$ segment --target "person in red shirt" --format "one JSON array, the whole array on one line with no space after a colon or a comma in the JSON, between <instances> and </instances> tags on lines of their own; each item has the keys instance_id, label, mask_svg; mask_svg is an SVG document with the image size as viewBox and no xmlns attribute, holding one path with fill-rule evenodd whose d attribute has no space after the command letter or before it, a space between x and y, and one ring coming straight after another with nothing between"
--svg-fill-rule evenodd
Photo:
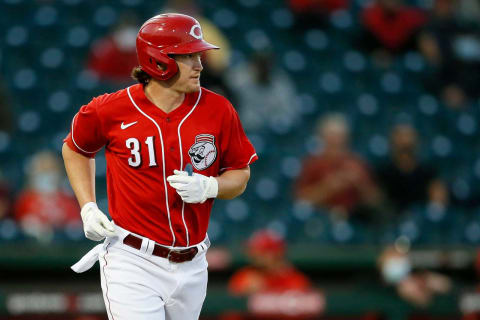
<instances>
[{"instance_id":1,"label":"person in red shirt","mask_svg":"<svg viewBox=\"0 0 480 320\"><path fill-rule=\"evenodd\" d=\"M234 296L248 297L248 313L242 314L231 312L222 315L222 319L310 319L317 318L323 311L325 307L325 300L323 292L315 289L308 277L295 268L286 258L286 242L280 235L271 230L264 229L253 233L247 242L246 247L247 255L250 261L250 265L244 267L235 272L230 279L228 285L229 293Z\"/></svg>"},{"instance_id":2,"label":"person in red shirt","mask_svg":"<svg viewBox=\"0 0 480 320\"><path fill-rule=\"evenodd\" d=\"M286 2L291 11L294 15L295 19L295 25L302 33L306 30L322 27L326 27L328 24L328 20L331 14L337 11L349 9L348 8L350 4L350 0L287 0Z\"/></svg>"},{"instance_id":3,"label":"person in red shirt","mask_svg":"<svg viewBox=\"0 0 480 320\"><path fill-rule=\"evenodd\" d=\"M237 271L231 278L228 285L229 292L234 295L248 295L260 292L272 292L279 293L289 291L306 291L312 288L311 282L304 274L300 272L285 259L286 246L285 242L279 235L272 231L268 230L261 230L254 233L249 239L246 246L248 256L253 264Z\"/></svg>"},{"instance_id":4,"label":"person in red shirt","mask_svg":"<svg viewBox=\"0 0 480 320\"><path fill-rule=\"evenodd\" d=\"M382 51L394 54L408 50L416 47L416 36L421 27L426 23L426 16L420 9L404 6L401 0L377 0L370 6L366 7L362 13L361 19L364 27L364 36L362 40L362 46L369 50L376 51Z\"/></svg>"},{"instance_id":5,"label":"person in red shirt","mask_svg":"<svg viewBox=\"0 0 480 320\"><path fill-rule=\"evenodd\" d=\"M295 195L298 200L309 202L315 207L327 209L341 217L357 213L362 208L371 211L380 204L380 194L366 163L358 156L351 151L349 145L349 129L344 117L339 114L330 114L321 119L318 126L319 139L322 143L322 148L319 153L308 157L304 160L301 172L295 186Z\"/></svg>"},{"instance_id":6,"label":"person in red shirt","mask_svg":"<svg viewBox=\"0 0 480 320\"><path fill-rule=\"evenodd\" d=\"M52 240L53 235L56 230L60 230L66 227L81 228L81 222L78 213L79 207L72 195L62 190L61 186L62 178L61 163L57 156L52 152L48 151L43 151L34 155L31 160L27 170L27 184L25 189L20 192L14 204L14 217L26 234L33 237L42 242L48 242Z\"/></svg>"},{"instance_id":7,"label":"person in red shirt","mask_svg":"<svg viewBox=\"0 0 480 320\"><path fill-rule=\"evenodd\" d=\"M126 15L120 19L120 21L115 27L112 32L101 38L94 43L89 54L87 65L90 70L95 72L96 75L102 80L117 84L123 84L132 80L129 76L131 71L137 64L137 56L135 48L135 41L138 27L136 23L136 18L130 15Z\"/></svg>"},{"instance_id":8,"label":"person in red shirt","mask_svg":"<svg viewBox=\"0 0 480 320\"><path fill-rule=\"evenodd\" d=\"M144 23L137 35L136 46L140 67L135 68L132 75L139 83L117 92L96 97L76 114L62 150L68 175L80 205L86 238L98 241L106 237L104 244L98 245L71 268L77 272L84 272L99 259L103 293L109 319L158 319L181 320L198 319L206 293L207 279L207 263L205 254L210 244L207 234L210 213L215 198L231 199L240 195L245 189L250 176L249 165L258 159L254 149L246 136L235 110L228 100L200 86L200 75L202 70L201 55L203 51L219 48L204 40L200 24L194 18L180 14L160 14ZM94 155L105 146L107 167L107 187L111 222L95 203L94 176Z\"/></svg>"}]
</instances>

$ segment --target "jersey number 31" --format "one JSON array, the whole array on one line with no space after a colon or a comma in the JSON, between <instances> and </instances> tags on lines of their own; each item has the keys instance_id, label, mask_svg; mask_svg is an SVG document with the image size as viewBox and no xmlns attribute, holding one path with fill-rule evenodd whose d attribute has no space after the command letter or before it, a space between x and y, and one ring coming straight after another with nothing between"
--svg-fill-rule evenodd
<instances>
[{"instance_id":1,"label":"jersey number 31","mask_svg":"<svg viewBox=\"0 0 480 320\"><path fill-rule=\"evenodd\" d=\"M138 167L142 164L142 160L140 152L141 146L139 140L135 138L130 138L126 140L126 146L131 152L131 156L128 160L128 164L133 167ZM157 166L155 154L154 143L154 136L150 136L146 138L145 143L148 146L149 164L150 167Z\"/></svg>"}]
</instances>

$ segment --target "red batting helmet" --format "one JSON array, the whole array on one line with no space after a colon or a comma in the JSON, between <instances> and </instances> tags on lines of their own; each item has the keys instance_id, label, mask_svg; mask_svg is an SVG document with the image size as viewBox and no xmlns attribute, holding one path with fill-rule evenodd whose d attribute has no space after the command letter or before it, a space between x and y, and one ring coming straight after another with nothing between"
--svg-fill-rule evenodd
<instances>
[{"instance_id":1,"label":"red batting helmet","mask_svg":"<svg viewBox=\"0 0 480 320\"><path fill-rule=\"evenodd\" d=\"M138 33L136 40L137 57L140 65L143 70L154 78L161 80L165 80L170 78L178 72L178 67L175 60L168 55L173 54L188 54L205 51L211 49L220 49L204 40L201 26L197 20L189 16L181 14L170 14L160 14L150 19L143 24ZM157 67L160 64L162 68Z\"/></svg>"}]
</instances>

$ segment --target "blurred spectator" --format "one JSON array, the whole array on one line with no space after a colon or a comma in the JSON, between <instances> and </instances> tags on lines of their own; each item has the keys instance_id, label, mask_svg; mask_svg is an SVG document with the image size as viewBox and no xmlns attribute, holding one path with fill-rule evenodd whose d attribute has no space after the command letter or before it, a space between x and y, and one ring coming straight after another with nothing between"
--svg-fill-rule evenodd
<instances>
[{"instance_id":1,"label":"blurred spectator","mask_svg":"<svg viewBox=\"0 0 480 320\"><path fill-rule=\"evenodd\" d=\"M238 65L230 71L228 80L232 88L238 96L238 111L246 132L260 131L267 126L278 133L283 133L287 132L298 122L300 113L298 104L296 98L296 91L293 82L287 73L275 65L274 57L273 53L266 51L254 53L249 61Z\"/></svg>"},{"instance_id":2,"label":"blurred spectator","mask_svg":"<svg viewBox=\"0 0 480 320\"><path fill-rule=\"evenodd\" d=\"M468 23L460 18L457 0L435 0L429 21L420 38L419 45L422 53L433 70L432 75L426 79L426 87L442 97L447 106L454 108L459 108L464 106L469 98L480 98L480 93L478 89L480 85L480 31L477 18L476 23Z\"/></svg>"},{"instance_id":3,"label":"blurred spectator","mask_svg":"<svg viewBox=\"0 0 480 320\"><path fill-rule=\"evenodd\" d=\"M399 53L416 48L416 37L418 32L426 21L426 17L420 9L404 5L402 0L377 0L363 10L361 18L364 29L361 41L361 46L368 51L374 52L377 56L384 57L389 57L390 55Z\"/></svg>"},{"instance_id":4,"label":"blurred spectator","mask_svg":"<svg viewBox=\"0 0 480 320\"><path fill-rule=\"evenodd\" d=\"M305 159L295 189L297 199L308 201L317 207L326 208L337 215L346 216L362 213L368 214L360 218L368 218L377 206L379 202L379 193L366 163L358 156L351 151L349 145L349 127L342 114L330 114L319 120L317 127L317 134L322 146L320 152Z\"/></svg>"},{"instance_id":5,"label":"blurred spectator","mask_svg":"<svg viewBox=\"0 0 480 320\"><path fill-rule=\"evenodd\" d=\"M251 264L235 272L228 283L228 291L235 296L248 296L248 315L228 312L220 318L226 320L255 319L311 319L318 316L325 309L325 300L322 292L314 290L309 279L289 262L285 256L286 250L286 243L278 234L270 230L259 230L250 237L246 245L247 254Z\"/></svg>"},{"instance_id":6,"label":"blurred spectator","mask_svg":"<svg viewBox=\"0 0 480 320\"><path fill-rule=\"evenodd\" d=\"M292 290L299 291L305 291L311 289L311 284L307 277L297 270L287 261L285 256L286 250L286 243L279 235L272 231L266 230L261 230L253 234L249 239L247 243L247 254L252 264L239 270L233 275L228 284L229 292L234 295L248 295L260 292L284 292Z\"/></svg>"},{"instance_id":7,"label":"blurred spectator","mask_svg":"<svg viewBox=\"0 0 480 320\"><path fill-rule=\"evenodd\" d=\"M380 183L388 201L392 208L393 212L399 214L408 209L413 205L418 205L433 204L443 208L447 206L449 201L449 197L447 188L443 181L438 177L436 171L432 165L421 162L418 156L418 135L416 130L408 124L401 123L395 126L391 131L390 144L390 159L378 169L377 173Z\"/></svg>"},{"instance_id":8,"label":"blurred spectator","mask_svg":"<svg viewBox=\"0 0 480 320\"><path fill-rule=\"evenodd\" d=\"M401 245L397 245L388 247L382 252L377 262L382 278L386 284L393 286L400 297L409 303L418 307L428 307L436 295L441 294L446 294L450 290L452 285L449 278L440 274L426 270L413 270L412 262L409 255L409 248Z\"/></svg>"},{"instance_id":9,"label":"blurred spectator","mask_svg":"<svg viewBox=\"0 0 480 320\"><path fill-rule=\"evenodd\" d=\"M326 26L328 22L329 15L333 12L339 10L348 9L350 0L287 0L290 9L295 16L295 24L299 31L303 31Z\"/></svg>"},{"instance_id":10,"label":"blurred spectator","mask_svg":"<svg viewBox=\"0 0 480 320\"><path fill-rule=\"evenodd\" d=\"M137 18L133 15L129 14L121 17L111 32L104 37L96 41L93 45L90 52L88 63L88 68L95 72L100 79L119 85L131 81L130 75L133 68L137 66L136 43L136 38L139 28L137 22Z\"/></svg>"},{"instance_id":11,"label":"blurred spectator","mask_svg":"<svg viewBox=\"0 0 480 320\"><path fill-rule=\"evenodd\" d=\"M202 27L203 36L206 41L210 43L215 43L222 50L209 50L203 53L202 59L203 67L201 81L203 86L208 88L213 91L225 96L235 104L235 97L226 83L224 79L224 72L229 67L231 54L230 44L228 39L219 28L203 15L201 7L195 4L195 2L190 0L168 0L163 10L164 13L175 12L189 15L197 19Z\"/></svg>"},{"instance_id":12,"label":"blurred spectator","mask_svg":"<svg viewBox=\"0 0 480 320\"><path fill-rule=\"evenodd\" d=\"M49 151L44 151L38 153L33 156L27 168L27 181L26 188L19 195L14 205L14 210L15 218L18 222L25 233L43 242L47 242L51 240L55 230L59 230L68 227L77 228L81 228L81 224L79 212L80 210L75 198L70 194L61 189L61 185L63 178L63 169L58 157L53 153Z\"/></svg>"}]
</instances>

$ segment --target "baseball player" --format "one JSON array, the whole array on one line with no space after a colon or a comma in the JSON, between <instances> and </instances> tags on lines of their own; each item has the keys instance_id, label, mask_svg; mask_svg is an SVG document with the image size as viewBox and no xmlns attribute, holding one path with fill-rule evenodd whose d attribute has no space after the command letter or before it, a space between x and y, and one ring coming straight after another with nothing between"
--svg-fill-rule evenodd
<instances>
[{"instance_id":1,"label":"baseball player","mask_svg":"<svg viewBox=\"0 0 480 320\"><path fill-rule=\"evenodd\" d=\"M96 261L100 262L101 284L109 320L198 319L206 293L207 279L207 262L204 254L210 245L207 234L208 222L214 198L230 199L239 195L245 190L250 174L249 165L257 159L255 151L245 134L236 112L227 99L200 86L199 78L202 70L201 55L203 51L219 48L203 40L202 29L198 22L191 17L179 14L163 14L151 18L141 27L136 40L139 65L132 74L139 83L117 92L96 97L74 116L70 132L65 141L62 151L68 176L79 203L86 237L96 241L106 238L103 244L98 245L71 268L78 273L88 270ZM106 152L109 210L112 222L95 204L95 154L104 146Z\"/></svg>"}]
</instances>

